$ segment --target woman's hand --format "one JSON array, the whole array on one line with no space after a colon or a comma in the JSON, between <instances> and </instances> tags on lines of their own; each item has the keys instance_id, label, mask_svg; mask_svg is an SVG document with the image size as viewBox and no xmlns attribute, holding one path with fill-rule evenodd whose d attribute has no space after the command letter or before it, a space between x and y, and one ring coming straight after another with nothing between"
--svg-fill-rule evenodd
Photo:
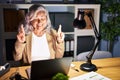
<instances>
[{"instance_id":1,"label":"woman's hand","mask_svg":"<svg viewBox=\"0 0 120 80\"><path fill-rule=\"evenodd\" d=\"M25 32L23 27L23 23L20 27L20 29L17 35L17 40L22 43L26 42L25 41Z\"/></svg>"},{"instance_id":2,"label":"woman's hand","mask_svg":"<svg viewBox=\"0 0 120 80\"><path fill-rule=\"evenodd\" d=\"M57 36L57 42L60 43L64 41L64 34L61 29L62 27L60 24L58 29Z\"/></svg>"}]
</instances>

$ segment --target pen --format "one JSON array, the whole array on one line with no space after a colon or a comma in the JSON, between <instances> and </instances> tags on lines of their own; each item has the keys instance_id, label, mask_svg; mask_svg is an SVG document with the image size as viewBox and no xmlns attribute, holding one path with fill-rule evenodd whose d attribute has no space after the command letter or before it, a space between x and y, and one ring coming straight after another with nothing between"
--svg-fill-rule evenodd
<instances>
[{"instance_id":1,"label":"pen","mask_svg":"<svg viewBox=\"0 0 120 80\"><path fill-rule=\"evenodd\" d=\"M71 64L71 68L76 71L79 72L79 70L75 68L75 65L73 64Z\"/></svg>"},{"instance_id":2,"label":"pen","mask_svg":"<svg viewBox=\"0 0 120 80\"><path fill-rule=\"evenodd\" d=\"M75 71L79 72L79 70L74 68Z\"/></svg>"},{"instance_id":3,"label":"pen","mask_svg":"<svg viewBox=\"0 0 120 80\"><path fill-rule=\"evenodd\" d=\"M78 68L77 70L76 68L75 71L79 72Z\"/></svg>"}]
</instances>

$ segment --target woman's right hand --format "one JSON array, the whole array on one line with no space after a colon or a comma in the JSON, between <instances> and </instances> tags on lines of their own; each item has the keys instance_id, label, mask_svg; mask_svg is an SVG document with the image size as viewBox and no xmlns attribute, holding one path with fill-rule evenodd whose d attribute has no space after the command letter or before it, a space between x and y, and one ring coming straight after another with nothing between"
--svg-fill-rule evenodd
<instances>
[{"instance_id":1,"label":"woman's right hand","mask_svg":"<svg viewBox=\"0 0 120 80\"><path fill-rule=\"evenodd\" d=\"M23 23L20 27L20 29L17 35L17 40L22 43L26 42L25 41L25 32L23 27Z\"/></svg>"}]
</instances>

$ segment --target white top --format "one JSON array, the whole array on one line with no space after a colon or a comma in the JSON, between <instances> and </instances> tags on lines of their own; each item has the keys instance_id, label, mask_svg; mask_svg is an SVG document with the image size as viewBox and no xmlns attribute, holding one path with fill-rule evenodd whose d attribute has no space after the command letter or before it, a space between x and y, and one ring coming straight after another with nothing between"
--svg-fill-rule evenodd
<instances>
[{"instance_id":1,"label":"white top","mask_svg":"<svg viewBox=\"0 0 120 80\"><path fill-rule=\"evenodd\" d=\"M32 53L31 58L32 56L32 61L42 60L46 59L50 59L50 53L47 40L46 38L46 34L45 34L41 37L36 36L33 32L32 34Z\"/></svg>"}]
</instances>

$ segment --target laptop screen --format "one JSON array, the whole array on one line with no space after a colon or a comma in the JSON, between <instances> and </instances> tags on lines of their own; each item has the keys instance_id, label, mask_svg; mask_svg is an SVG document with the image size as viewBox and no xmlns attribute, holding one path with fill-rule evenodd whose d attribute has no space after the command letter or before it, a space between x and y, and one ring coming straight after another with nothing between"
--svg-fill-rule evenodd
<instances>
[{"instance_id":1,"label":"laptop screen","mask_svg":"<svg viewBox=\"0 0 120 80\"><path fill-rule=\"evenodd\" d=\"M28 77L30 77L30 80L41 80L41 79L43 80L47 80L51 79L54 75L58 73L62 73L66 75L68 74L70 67L71 63L73 59L72 57L65 57L57 59L42 60L37 61L33 61L31 65L31 69L28 70L29 72L28 76L29 75Z\"/></svg>"}]
</instances>

